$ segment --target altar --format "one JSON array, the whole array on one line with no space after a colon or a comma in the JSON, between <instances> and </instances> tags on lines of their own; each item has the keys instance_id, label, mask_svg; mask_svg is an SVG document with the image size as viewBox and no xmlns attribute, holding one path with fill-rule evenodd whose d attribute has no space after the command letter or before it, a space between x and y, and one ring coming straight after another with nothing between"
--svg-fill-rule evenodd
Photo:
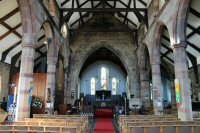
<instances>
[{"instance_id":1,"label":"altar","mask_svg":"<svg viewBox=\"0 0 200 133\"><path fill-rule=\"evenodd\" d=\"M101 91L96 91L96 97L95 95L96 99L96 108L112 108L111 92L112 91L103 90L99 90Z\"/></svg>"}]
</instances>

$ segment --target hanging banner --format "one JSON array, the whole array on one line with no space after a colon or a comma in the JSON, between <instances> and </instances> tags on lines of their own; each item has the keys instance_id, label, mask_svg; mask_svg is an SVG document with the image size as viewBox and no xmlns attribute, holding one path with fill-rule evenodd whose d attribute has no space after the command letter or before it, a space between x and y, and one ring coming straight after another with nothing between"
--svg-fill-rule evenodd
<instances>
[{"instance_id":1,"label":"hanging banner","mask_svg":"<svg viewBox=\"0 0 200 133\"><path fill-rule=\"evenodd\" d=\"M175 88L176 96L177 108L180 108L181 104L181 97L180 88L180 84L178 79L175 79Z\"/></svg>"}]
</instances>

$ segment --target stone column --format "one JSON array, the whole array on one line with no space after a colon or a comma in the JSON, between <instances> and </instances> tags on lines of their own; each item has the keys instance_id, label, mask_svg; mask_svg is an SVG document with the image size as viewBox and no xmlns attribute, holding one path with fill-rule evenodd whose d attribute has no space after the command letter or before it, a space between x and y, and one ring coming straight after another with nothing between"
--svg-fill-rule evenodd
<instances>
[{"instance_id":1,"label":"stone column","mask_svg":"<svg viewBox=\"0 0 200 133\"><path fill-rule=\"evenodd\" d=\"M148 72L143 71L143 72L140 73L140 83L141 95L141 99L145 108L148 109L151 107L151 96L150 89L149 76Z\"/></svg>"},{"instance_id":2,"label":"stone column","mask_svg":"<svg viewBox=\"0 0 200 133\"><path fill-rule=\"evenodd\" d=\"M163 96L162 84L161 80L160 65L161 64L153 64L151 65L152 69L152 77L153 93L153 104L154 114L157 115L162 115L163 107L163 102L162 104Z\"/></svg>"},{"instance_id":3,"label":"stone column","mask_svg":"<svg viewBox=\"0 0 200 133\"><path fill-rule=\"evenodd\" d=\"M30 116L30 104L29 102L30 92L29 92L33 85L33 80L34 80L33 76L33 72L34 60L35 49L33 45L22 45L21 65L20 68L19 81L18 85L17 100L16 113L15 120L17 121L24 120L24 118L29 118Z\"/></svg>"},{"instance_id":4,"label":"stone column","mask_svg":"<svg viewBox=\"0 0 200 133\"><path fill-rule=\"evenodd\" d=\"M176 105L176 99L175 90L175 86L174 79L171 79L170 82L171 98L171 105L172 109L176 109L177 108Z\"/></svg>"},{"instance_id":5,"label":"stone column","mask_svg":"<svg viewBox=\"0 0 200 133\"><path fill-rule=\"evenodd\" d=\"M64 104L67 104L67 84L68 76L67 71L68 73L67 68L65 68L64 72L65 70L64 79L65 77L64 84Z\"/></svg>"},{"instance_id":6,"label":"stone column","mask_svg":"<svg viewBox=\"0 0 200 133\"><path fill-rule=\"evenodd\" d=\"M184 41L183 43L175 44L173 45L174 61L175 71L175 75L176 79L178 79L180 85L181 101L180 108L178 108L178 118L182 120L180 121L189 121L193 120L192 115L191 99L190 92L190 87L188 71L188 67L186 51L186 45Z\"/></svg>"},{"instance_id":7,"label":"stone column","mask_svg":"<svg viewBox=\"0 0 200 133\"><path fill-rule=\"evenodd\" d=\"M58 58L54 57L50 57L53 59L49 59L47 62L47 74L46 89L46 110L47 112L52 114L54 110L54 106L55 94L55 88L56 82L55 78L56 70L56 61L54 61Z\"/></svg>"}]
</instances>

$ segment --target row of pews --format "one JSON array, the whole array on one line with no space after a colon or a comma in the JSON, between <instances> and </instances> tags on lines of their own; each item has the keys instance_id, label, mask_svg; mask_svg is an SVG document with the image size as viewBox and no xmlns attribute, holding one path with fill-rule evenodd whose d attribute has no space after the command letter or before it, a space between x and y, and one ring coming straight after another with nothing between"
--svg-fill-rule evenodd
<instances>
[{"instance_id":1,"label":"row of pews","mask_svg":"<svg viewBox=\"0 0 200 133\"><path fill-rule=\"evenodd\" d=\"M128 116L118 116L118 122L120 130L121 133L200 133L200 122L199 120L191 121L180 121L177 116L178 115L164 115L160 116L150 115L130 115Z\"/></svg>"},{"instance_id":2,"label":"row of pews","mask_svg":"<svg viewBox=\"0 0 200 133\"><path fill-rule=\"evenodd\" d=\"M37 114L32 118L25 118L25 120L21 121L17 121L15 122L11 125L0 125L0 132L9 133L22 133L20 132L27 133L39 133L37 132L44 133L86 133L89 129L89 121L87 116L73 115L52 115L40 114L42 115Z\"/></svg>"}]
</instances>

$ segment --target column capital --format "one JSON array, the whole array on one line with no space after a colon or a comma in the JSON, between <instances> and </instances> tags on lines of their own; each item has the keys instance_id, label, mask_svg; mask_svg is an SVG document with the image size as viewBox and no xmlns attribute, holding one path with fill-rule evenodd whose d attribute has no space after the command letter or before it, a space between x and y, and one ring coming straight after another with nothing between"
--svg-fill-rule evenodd
<instances>
[{"instance_id":1,"label":"column capital","mask_svg":"<svg viewBox=\"0 0 200 133\"><path fill-rule=\"evenodd\" d=\"M36 46L36 45L24 44L22 43L21 45L23 49L25 47L34 48L35 50Z\"/></svg>"},{"instance_id":2,"label":"column capital","mask_svg":"<svg viewBox=\"0 0 200 133\"><path fill-rule=\"evenodd\" d=\"M156 63L151 63L151 66L158 65L162 64L159 62Z\"/></svg>"},{"instance_id":3,"label":"column capital","mask_svg":"<svg viewBox=\"0 0 200 133\"><path fill-rule=\"evenodd\" d=\"M187 44L184 40L183 42L177 43L172 44L171 48L173 49L178 48L186 48L187 46Z\"/></svg>"},{"instance_id":4,"label":"column capital","mask_svg":"<svg viewBox=\"0 0 200 133\"><path fill-rule=\"evenodd\" d=\"M56 65L57 62L55 61L49 60L51 61L47 61L47 64L50 65Z\"/></svg>"}]
</instances>

